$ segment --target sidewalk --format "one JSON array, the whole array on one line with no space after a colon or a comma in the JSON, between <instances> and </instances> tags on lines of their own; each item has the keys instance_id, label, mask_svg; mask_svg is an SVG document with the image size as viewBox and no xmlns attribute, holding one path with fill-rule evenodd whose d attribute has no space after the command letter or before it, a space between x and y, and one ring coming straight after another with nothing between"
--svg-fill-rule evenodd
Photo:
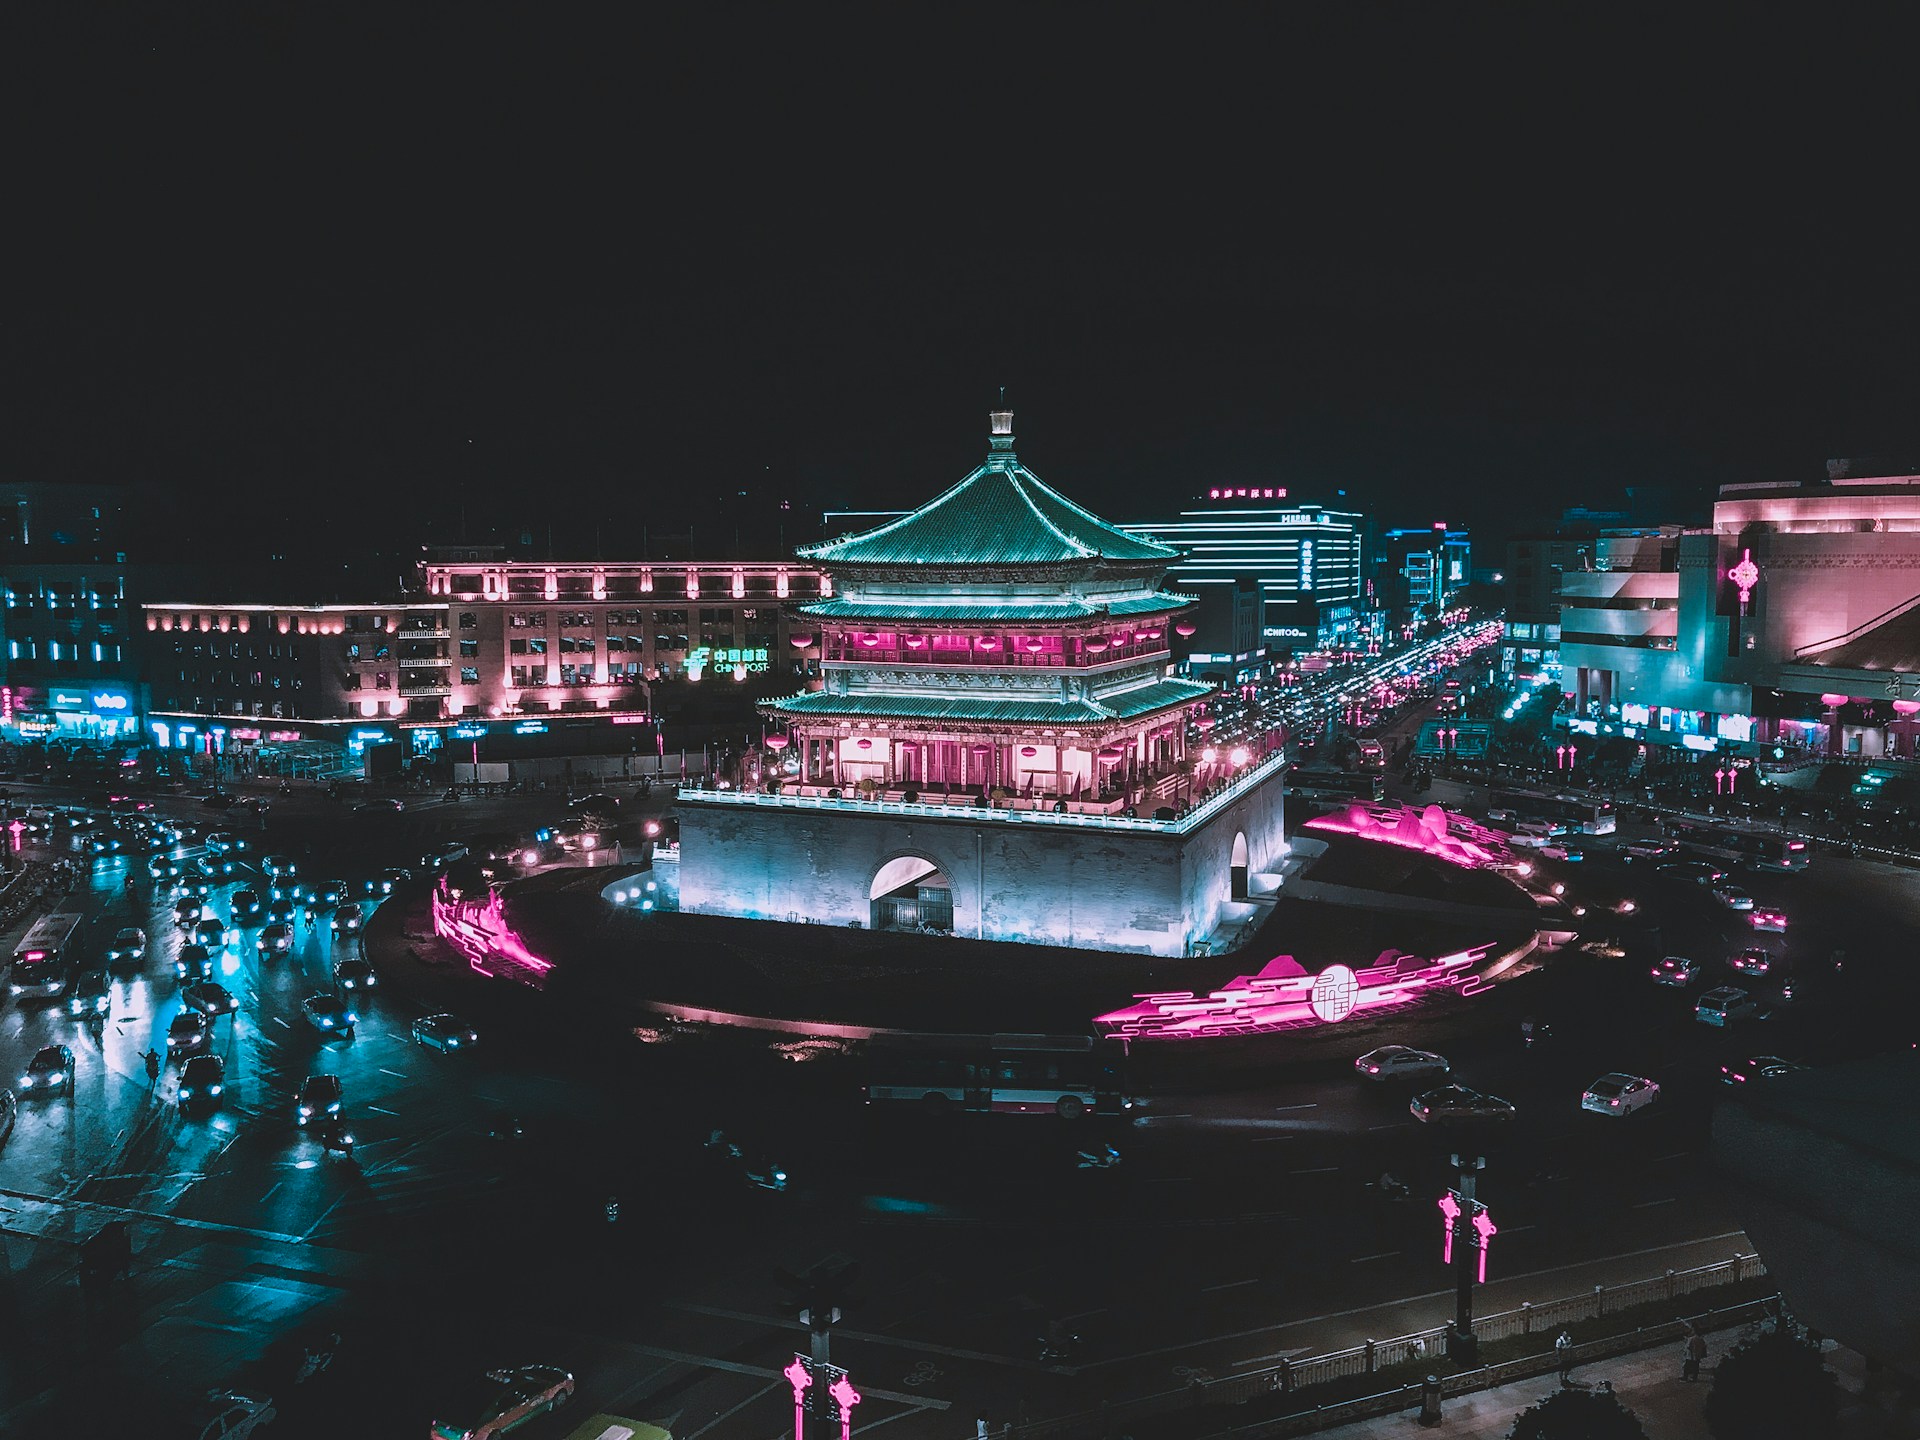
<instances>
[{"instance_id":1,"label":"sidewalk","mask_svg":"<svg viewBox=\"0 0 1920 1440\"><path fill-rule=\"evenodd\" d=\"M1712 1367L1738 1339L1738 1330L1708 1334L1709 1352L1706 1368L1699 1383L1686 1383L1681 1376L1681 1350L1674 1344L1577 1367L1572 1380L1590 1385L1609 1380L1618 1399L1637 1415L1651 1440L1712 1440L1701 1411L1712 1382ZM1453 1440L1505 1440L1518 1414L1558 1390L1557 1377L1551 1374L1446 1400L1439 1425L1427 1428L1419 1423L1417 1408L1314 1432L1323 1440L1412 1440L1433 1435ZM1860 1355L1828 1342L1828 1365L1841 1377L1842 1413L1831 1440L1893 1440L1905 1434L1890 1417L1862 1398L1866 1364Z\"/></svg>"}]
</instances>

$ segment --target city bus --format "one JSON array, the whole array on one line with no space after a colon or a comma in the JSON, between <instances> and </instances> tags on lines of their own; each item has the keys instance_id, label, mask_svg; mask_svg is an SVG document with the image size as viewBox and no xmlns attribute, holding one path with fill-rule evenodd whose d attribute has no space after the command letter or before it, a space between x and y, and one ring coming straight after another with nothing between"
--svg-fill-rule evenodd
<instances>
[{"instance_id":1,"label":"city bus","mask_svg":"<svg viewBox=\"0 0 1920 1440\"><path fill-rule=\"evenodd\" d=\"M8 988L12 995L58 996L67 988L74 969L73 945L83 917L70 911L46 915L34 924L20 942L12 957Z\"/></svg>"},{"instance_id":2,"label":"city bus","mask_svg":"<svg viewBox=\"0 0 1920 1440\"><path fill-rule=\"evenodd\" d=\"M1807 869L1811 858L1811 846L1804 838L1775 833L1767 833L1738 829L1722 823L1683 819L1669 819L1663 828L1685 853L1747 865L1753 869L1786 873Z\"/></svg>"},{"instance_id":3,"label":"city bus","mask_svg":"<svg viewBox=\"0 0 1920 1440\"><path fill-rule=\"evenodd\" d=\"M1613 834L1618 827L1612 801L1597 798L1571 795L1513 791L1495 791L1488 797L1489 817L1538 822L1561 827L1563 831L1592 835Z\"/></svg>"},{"instance_id":4,"label":"city bus","mask_svg":"<svg viewBox=\"0 0 1920 1440\"><path fill-rule=\"evenodd\" d=\"M1383 775L1373 771L1349 772L1328 766L1295 766L1289 768L1285 781L1287 793L1308 800L1342 802L1356 799L1377 802L1385 799L1385 784Z\"/></svg>"},{"instance_id":5,"label":"city bus","mask_svg":"<svg viewBox=\"0 0 1920 1440\"><path fill-rule=\"evenodd\" d=\"M867 1046L868 1081L865 1092L867 1102L917 1102L934 1114L961 1111L984 1113L1051 1114L1074 1120L1088 1113L1117 1114L1132 1107L1121 1080L1121 1051L1111 1043L1088 1036L883 1034L874 1036Z\"/></svg>"}]
</instances>

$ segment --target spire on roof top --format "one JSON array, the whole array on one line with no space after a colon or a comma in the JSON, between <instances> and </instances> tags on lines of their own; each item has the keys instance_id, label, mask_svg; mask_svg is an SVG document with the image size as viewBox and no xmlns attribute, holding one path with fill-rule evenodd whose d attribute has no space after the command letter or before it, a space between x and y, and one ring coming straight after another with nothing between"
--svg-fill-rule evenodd
<instances>
[{"instance_id":1,"label":"spire on roof top","mask_svg":"<svg viewBox=\"0 0 1920 1440\"><path fill-rule=\"evenodd\" d=\"M1005 386L999 388L1000 397L998 407L990 413L990 444L992 453L988 463L1010 466L1014 463L1012 423L1013 413L1005 401Z\"/></svg>"}]
</instances>

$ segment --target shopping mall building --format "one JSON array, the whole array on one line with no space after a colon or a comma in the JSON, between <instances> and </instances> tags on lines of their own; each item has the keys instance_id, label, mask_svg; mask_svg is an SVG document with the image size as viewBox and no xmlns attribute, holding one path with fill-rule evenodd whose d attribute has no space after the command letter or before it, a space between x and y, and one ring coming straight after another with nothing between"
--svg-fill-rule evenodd
<instances>
[{"instance_id":1,"label":"shopping mall building","mask_svg":"<svg viewBox=\"0 0 1920 1440\"><path fill-rule=\"evenodd\" d=\"M1558 722L1579 734L1611 735L1705 752L1760 754L1774 750L1871 757L1920 757L1920 475L1855 476L1837 461L1822 481L1730 485L1721 490L1710 527L1603 534L1592 543L1591 560L1561 577L1560 681L1572 707Z\"/></svg>"}]
</instances>

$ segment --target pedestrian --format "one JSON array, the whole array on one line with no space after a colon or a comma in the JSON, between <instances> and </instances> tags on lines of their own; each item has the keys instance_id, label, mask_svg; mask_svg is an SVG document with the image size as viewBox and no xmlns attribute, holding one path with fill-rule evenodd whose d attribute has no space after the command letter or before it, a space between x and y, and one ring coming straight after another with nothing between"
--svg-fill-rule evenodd
<instances>
[{"instance_id":1,"label":"pedestrian","mask_svg":"<svg viewBox=\"0 0 1920 1440\"><path fill-rule=\"evenodd\" d=\"M1707 1353L1707 1346L1703 1336L1697 1330L1690 1329L1685 1343L1686 1351L1683 1367L1683 1380L1690 1382L1698 1382L1703 1362Z\"/></svg>"},{"instance_id":2,"label":"pedestrian","mask_svg":"<svg viewBox=\"0 0 1920 1440\"><path fill-rule=\"evenodd\" d=\"M156 1049L150 1047L143 1057L147 1076L150 1084L150 1089L157 1083L160 1073L160 1056Z\"/></svg>"},{"instance_id":3,"label":"pedestrian","mask_svg":"<svg viewBox=\"0 0 1920 1440\"><path fill-rule=\"evenodd\" d=\"M1570 1374L1574 1364L1573 1347L1569 1331L1563 1330L1555 1342L1555 1349L1558 1362L1560 1381L1564 1388L1570 1383Z\"/></svg>"}]
</instances>

